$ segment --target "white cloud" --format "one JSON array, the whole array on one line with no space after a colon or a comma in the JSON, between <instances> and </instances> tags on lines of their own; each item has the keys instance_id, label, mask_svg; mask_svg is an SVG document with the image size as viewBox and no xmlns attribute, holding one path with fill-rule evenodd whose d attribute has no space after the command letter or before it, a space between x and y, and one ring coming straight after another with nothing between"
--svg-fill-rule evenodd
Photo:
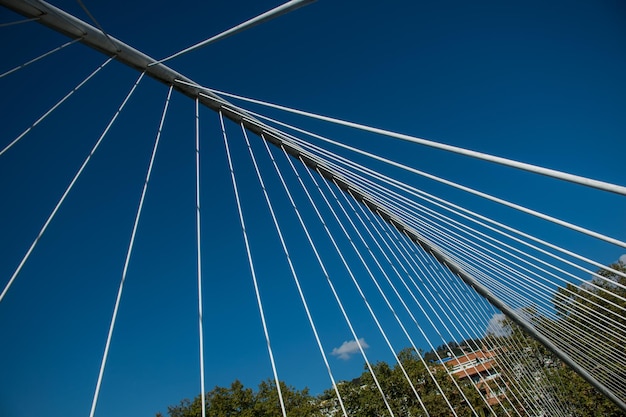
<instances>
[{"instance_id":1,"label":"white cloud","mask_svg":"<svg viewBox=\"0 0 626 417\"><path fill-rule=\"evenodd\" d=\"M369 345L365 342L364 338L359 338L358 342L354 340L350 341L344 341L342 345L338 348L334 348L331 353L333 356L337 356L341 359L346 360L350 359L351 355L355 354L355 353L359 352L359 345L364 349L369 348Z\"/></svg>"},{"instance_id":2,"label":"white cloud","mask_svg":"<svg viewBox=\"0 0 626 417\"><path fill-rule=\"evenodd\" d=\"M503 320L506 318L504 314L500 313L496 313L490 318L489 322L485 331L486 334L490 334L494 336L508 336L510 331L507 327L503 326Z\"/></svg>"},{"instance_id":3,"label":"white cloud","mask_svg":"<svg viewBox=\"0 0 626 417\"><path fill-rule=\"evenodd\" d=\"M624 254L620 256L619 261L620 261L624 263L626 263L626 254Z\"/></svg>"}]
</instances>

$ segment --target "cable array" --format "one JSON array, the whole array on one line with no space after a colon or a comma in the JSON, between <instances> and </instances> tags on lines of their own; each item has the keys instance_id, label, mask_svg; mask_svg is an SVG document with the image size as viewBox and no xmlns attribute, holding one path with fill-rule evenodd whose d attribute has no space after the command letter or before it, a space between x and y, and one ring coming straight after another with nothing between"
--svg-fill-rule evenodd
<instances>
[{"instance_id":1,"label":"cable array","mask_svg":"<svg viewBox=\"0 0 626 417\"><path fill-rule=\"evenodd\" d=\"M459 192L525 218L610 247L626 248L625 241L550 214L448 179L386 155L382 147L372 149L329 135L325 136L227 102L224 97L306 118L308 123L319 122L350 128L357 135L366 133L446 152L622 196L626 195L626 187L455 146L211 89L177 76L168 80L168 91L135 215L91 403L90 417L95 415L103 381L141 216L173 90L177 89L194 98L195 236L200 403L203 417L207 414L205 326L216 318L204 316L203 283L218 281L203 270L203 247L208 238L202 231L201 220L220 217L221 209L200 203L209 182L223 181L232 192L232 201L220 201L226 211L236 206L238 234L241 238L277 396L277 406L284 417L288 417L290 404L278 375L284 372L269 331L279 326L270 316L272 282L287 276L295 290L288 297L302 307L301 327L311 332L319 362L332 387L334 411L345 417L360 413L350 408L336 363L330 358L331 335L340 325L357 349L372 383L359 388L373 391L382 404L380 412L393 417L407 412L399 407L393 388L386 385L380 368L364 342L366 334L400 371L404 403L415 402L415 409L427 416L435 414L422 389L432 383L448 414L459 415L572 415L571 405L553 385L554 366L546 362L554 356L572 367L621 408L626 408L626 359L622 342L626 340L625 273L619 265L608 266L559 242L537 236L516 224L473 210L442 192L439 196L427 191L429 183ZM58 201L0 294L0 306L33 252L105 137L146 74L153 77L170 71L163 62L301 6L309 1L294 0L160 61L141 55L130 57L148 62ZM204 104L217 112L227 169L204 182L200 162L204 143L213 139L200 124L200 107ZM10 150L110 62L114 54L1 150L2 159L11 157ZM84 34L0 75L1 79L85 38ZM250 237L251 225L272 234L278 246L261 248ZM402 349L407 347L426 372L424 380L413 379ZM78 1L117 53L129 47L107 35L82 3ZM272 273L262 272L260 252L271 253ZM337 308L331 321L321 312L328 304ZM228 119L235 122L234 132L227 133ZM431 359L427 359L423 349L430 349ZM460 400L456 404L449 387ZM252 180L242 173L253 172ZM315 298L324 293L329 299Z\"/></svg>"}]
</instances>

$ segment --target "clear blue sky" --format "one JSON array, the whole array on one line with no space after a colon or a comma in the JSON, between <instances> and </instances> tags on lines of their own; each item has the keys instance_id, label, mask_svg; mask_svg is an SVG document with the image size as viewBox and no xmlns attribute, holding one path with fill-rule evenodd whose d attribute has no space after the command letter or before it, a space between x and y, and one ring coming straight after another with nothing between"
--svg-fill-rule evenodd
<instances>
[{"instance_id":1,"label":"clear blue sky","mask_svg":"<svg viewBox=\"0 0 626 417\"><path fill-rule=\"evenodd\" d=\"M323 0L169 63L174 69L210 87L625 185L626 179L626 8L622 1L523 1L357 2ZM0 416L87 416L137 204L167 88L146 78L137 91L0 306ZM101 394L97 416L148 416L199 392L196 312L193 101L175 94L167 118L130 269ZM3 288L56 202L138 75L115 61L0 159L0 284ZM203 109L203 244L207 389L239 379L251 387L271 374L229 180L217 117ZM445 154L284 116L292 121L364 146L428 171L625 240L626 236L626 202L621 198L497 168ZM240 138L230 124L251 234L281 380L317 393L330 386L293 285L283 262ZM85 2L108 33L159 59L274 7L279 2L236 0L225 2L155 1ZM0 80L1 149L105 60L100 54L77 44ZM624 251L567 233L553 234L552 229L424 180L415 180L420 187L548 238L605 264L617 260ZM321 300L313 304L327 354L350 338L303 242L293 246L311 298ZM67 41L63 37L34 23L0 28L1 73ZM353 295L346 295L374 360L391 359ZM345 360L329 355L338 379L350 379L362 372L361 358ZM75 1L63 0L53 4L88 20ZM284 222L294 240L297 224L289 217ZM0 9L0 23L20 18ZM398 348L407 346L397 332L393 334ZM277 196L282 211L290 208Z\"/></svg>"}]
</instances>

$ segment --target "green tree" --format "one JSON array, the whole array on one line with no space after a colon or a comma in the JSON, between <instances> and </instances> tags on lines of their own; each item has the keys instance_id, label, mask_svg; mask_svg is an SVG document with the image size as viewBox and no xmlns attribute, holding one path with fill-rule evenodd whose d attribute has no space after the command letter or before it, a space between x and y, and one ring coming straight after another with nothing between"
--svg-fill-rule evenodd
<instances>
[{"instance_id":1,"label":"green tree","mask_svg":"<svg viewBox=\"0 0 626 417\"><path fill-rule=\"evenodd\" d=\"M368 368L357 378L351 381L338 383L338 388L348 415L362 417L389 416L385 399L396 416L419 417L425 415L421 402L432 417L449 417L451 405L458 416L472 415L471 407L480 416L493 416L470 380L451 377L444 365L435 363L437 355L433 352L424 354L413 349L405 349L398 353L400 364L377 363L371 366L386 397L383 398ZM547 349L524 332L510 320L504 319L504 331L477 339L465 341L462 345L499 347L497 359L501 361L498 369L502 374L501 382L515 399L512 404L520 415L559 406L568 408L572 416L585 417L622 417L626 416L618 407L599 393ZM522 312L537 330L546 334L563 328L565 337L577 342L577 347L594 359L606 354L606 349L622 358L626 357L623 338L610 336L603 352L598 351L595 340L587 332L580 330L586 316L601 321L607 314L625 329L626 321L624 314L626 291L618 284L626 285L626 278L603 269L599 274L610 279L606 280L594 279L591 285L567 285L556 292L554 299L557 317L547 318L532 306ZM273 380L261 381L256 392L236 380L228 388L218 387L207 393L207 417L282 417L278 393ZM281 390L287 413L291 417L342 417L342 412L334 389L327 390L318 397L311 396L308 389L298 390L281 382ZM199 395L192 401L185 399L180 404L168 407L168 417L201 417L201 400ZM461 353L461 345L451 342L434 350L440 355L446 355L448 348ZM513 411L497 404L493 408L495 416L514 415ZM616 369L614 377L626 382L626 369ZM616 270L626 272L626 265L621 262L610 266ZM407 379L405 371L418 394L419 400Z\"/></svg>"},{"instance_id":2,"label":"green tree","mask_svg":"<svg viewBox=\"0 0 626 417\"><path fill-rule=\"evenodd\" d=\"M308 417L321 416L319 409L319 400L311 396L307 388L300 391L293 387L289 387L281 381L280 384L284 403L287 414L291 417ZM254 416L263 417L282 417L282 411L280 407L280 402L275 382L271 380L267 380L259 384L259 389L256 395L256 402L254 408Z\"/></svg>"},{"instance_id":3,"label":"green tree","mask_svg":"<svg viewBox=\"0 0 626 417\"><path fill-rule=\"evenodd\" d=\"M258 391L254 392L251 388L245 388L241 381L235 380L229 388L221 387L216 387L206 394L206 415L212 417L281 417L282 413L275 383L271 381L264 381L259 384ZM281 389L287 413L292 417L321 416L319 412L318 400L310 395L307 389L299 391L281 382ZM168 407L167 414L171 417L202 417L202 402L200 394L193 401L186 399L182 400L180 404ZM156 417L164 417L159 412Z\"/></svg>"},{"instance_id":4,"label":"green tree","mask_svg":"<svg viewBox=\"0 0 626 417\"><path fill-rule=\"evenodd\" d=\"M392 366L382 361L371 366L389 405L395 415L416 417L429 415L433 417L447 417L451 415L450 405L458 415L473 415L466 398L479 415L489 415L488 410L473 384L468 380L460 380L450 375L445 367L432 362L425 362L420 357L420 353L411 348L400 351L398 357L404 368L405 374L399 364ZM364 373L352 381L339 384L339 390L349 416L368 417L388 416L389 412L382 396L367 366ZM322 397L324 401L336 400L332 390L328 390ZM335 407L333 417L342 416L339 407ZM496 411L497 415L506 415L502 411L499 407ZM415 392L407 379L407 374L415 390ZM459 392L457 385L461 388L465 397Z\"/></svg>"},{"instance_id":5,"label":"green tree","mask_svg":"<svg viewBox=\"0 0 626 417\"><path fill-rule=\"evenodd\" d=\"M621 285L626 285L626 278L603 268L597 274L609 279L594 278L590 282L579 285L568 284L558 289L552 299L557 314L556 318L548 318L540 314L533 308L525 309L523 313L537 330L545 334L554 333L555 329L560 329L561 345L583 353L589 362L605 363L607 357L625 358L626 354L624 343L625 337L615 336L615 332L603 332L601 328L611 322L626 329L626 318L624 314L626 291ZM494 343L508 347L504 354L507 364L518 364L513 367L503 365L503 371L516 382L509 387L526 403L533 402L543 409L556 401L568 407L572 415L581 417L622 416L626 414L547 349L524 332L508 319L503 322L508 330L508 336L495 338ZM610 378L614 381L626 381L626 369L616 367L604 373L593 370L599 379ZM613 270L626 272L626 264L620 262L610 265ZM598 337L603 337L603 343L598 343ZM531 378L519 378L524 373Z\"/></svg>"},{"instance_id":6,"label":"green tree","mask_svg":"<svg viewBox=\"0 0 626 417\"><path fill-rule=\"evenodd\" d=\"M558 290L554 297L554 304L558 314L557 324L568 326L568 331L573 333L570 338L576 341L578 350L583 351L590 361L603 364L607 358L626 358L626 348L624 342L626 335L621 329L621 336L615 332L604 332L603 326L626 329L626 300L626 291L623 286L626 286L626 278L610 270L602 269L596 273L606 279L594 277L589 284L576 285L568 284ZM562 365L553 372L554 384L560 387L559 393L570 403L576 414L583 417L600 416L622 416L626 414L569 368ZM622 366L611 369L595 369L595 375L601 381L626 381L626 370ZM626 264L620 261L609 266L612 270L626 273ZM602 349L599 348L598 333L602 338ZM596 334L588 329L595 326Z\"/></svg>"}]
</instances>

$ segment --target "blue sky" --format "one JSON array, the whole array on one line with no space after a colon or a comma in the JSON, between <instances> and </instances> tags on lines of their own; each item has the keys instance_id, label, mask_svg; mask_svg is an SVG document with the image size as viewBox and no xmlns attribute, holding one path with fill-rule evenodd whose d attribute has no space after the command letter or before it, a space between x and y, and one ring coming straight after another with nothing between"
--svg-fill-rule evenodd
<instances>
[{"instance_id":1,"label":"blue sky","mask_svg":"<svg viewBox=\"0 0 626 417\"><path fill-rule=\"evenodd\" d=\"M209 87L621 184L626 183L626 79L626 9L620 1L344 2L322 1L170 62L172 68ZM140 86L0 306L0 416L19 417L43 413L52 416L87 415L130 233L167 88L147 78ZM173 95L141 221L97 412L97 416L150 415L199 392L196 311L193 101ZM135 80L137 73L114 61L0 159L0 284L3 288L53 207ZM250 387L272 376L239 227L217 116L202 109L203 246L207 387L228 384L237 377ZM625 240L626 236L626 202L621 198L390 140L333 127L268 110L271 115L363 147L431 172ZM228 125L235 162L281 380L317 393L330 386L283 258L237 126ZM84 2L109 33L159 59L280 4L266 1L182 2ZM7 144L105 60L101 55L77 43L2 80L0 148ZM293 217L282 216L318 324L337 379L349 379L361 373L363 360L330 355L351 339ZM552 240L605 264L616 261L624 250L565 232L422 179L410 178L416 186ZM67 41L34 23L0 28L3 72ZM373 360L391 360L348 281L340 288ZM271 182L279 211L289 213L289 206L275 178ZM60 1L53 4L87 19L75 1ZM397 328L389 327L397 348L408 346ZM0 10L0 23L20 19L9 11ZM338 260L329 255L330 268L341 270ZM271 166L264 159L264 170L270 179Z\"/></svg>"}]
</instances>

